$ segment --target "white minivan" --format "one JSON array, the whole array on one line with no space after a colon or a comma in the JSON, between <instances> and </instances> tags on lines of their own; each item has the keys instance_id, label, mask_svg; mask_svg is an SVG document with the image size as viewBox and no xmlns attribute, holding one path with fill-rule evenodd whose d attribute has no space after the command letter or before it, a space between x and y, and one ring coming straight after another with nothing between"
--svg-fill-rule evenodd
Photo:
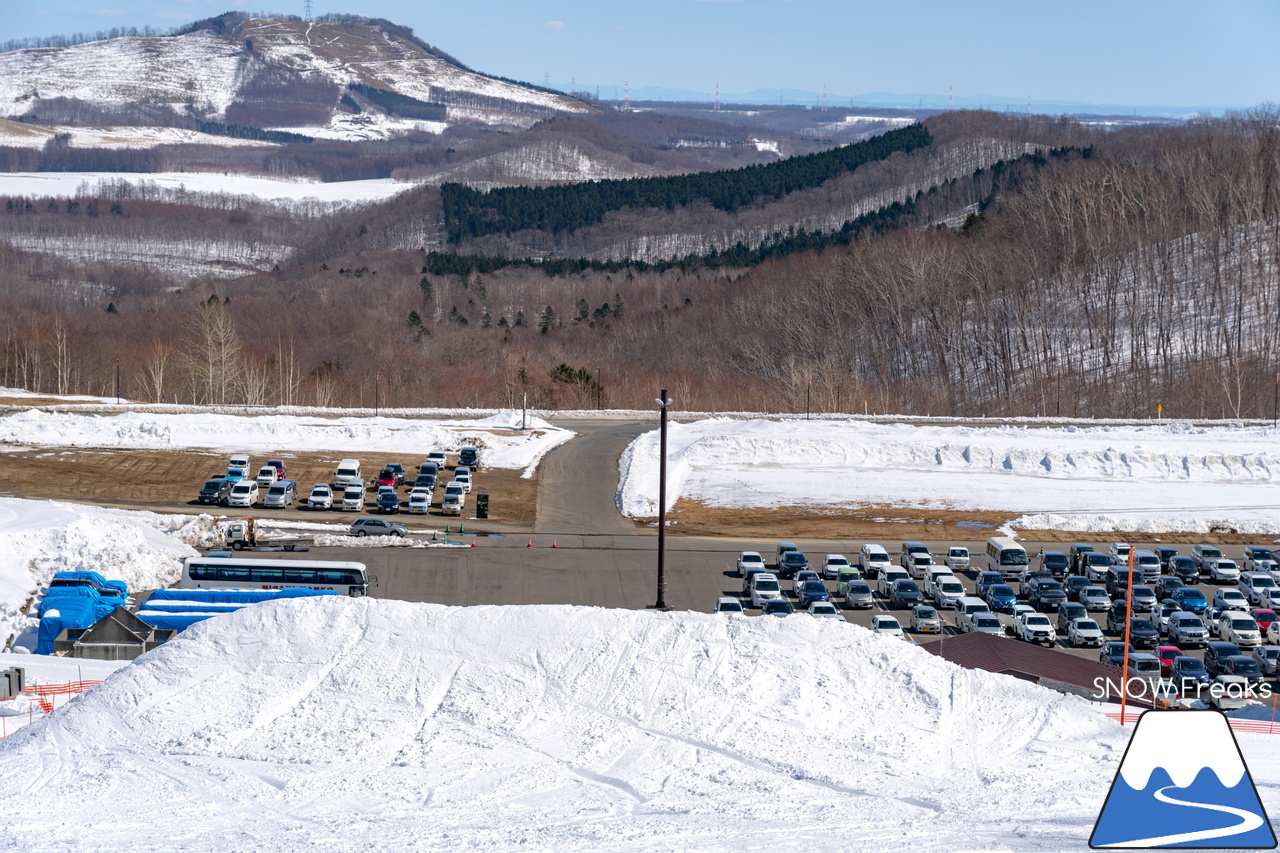
<instances>
[{"instance_id":1,"label":"white minivan","mask_svg":"<svg viewBox=\"0 0 1280 853\"><path fill-rule=\"evenodd\" d=\"M274 483L268 487L264 503L265 507L278 508L287 508L297 499L296 481L288 478Z\"/></svg>"},{"instance_id":2,"label":"white minivan","mask_svg":"<svg viewBox=\"0 0 1280 853\"><path fill-rule=\"evenodd\" d=\"M859 557L859 566L864 577L876 577L882 571L892 565L890 558L885 548L877 544L863 544L860 550Z\"/></svg>"},{"instance_id":3,"label":"white minivan","mask_svg":"<svg viewBox=\"0 0 1280 853\"><path fill-rule=\"evenodd\" d=\"M342 506L342 511L363 511L366 491L363 480L355 479L349 479L344 488Z\"/></svg>"},{"instance_id":4,"label":"white minivan","mask_svg":"<svg viewBox=\"0 0 1280 853\"><path fill-rule=\"evenodd\" d=\"M257 504L259 497L259 484L254 480L239 480L232 488L228 498L228 505L234 507L251 507Z\"/></svg>"},{"instance_id":5,"label":"white minivan","mask_svg":"<svg viewBox=\"0 0 1280 853\"><path fill-rule=\"evenodd\" d=\"M456 481L451 481L446 485L441 506L443 515L461 515L465 499L465 493L463 485Z\"/></svg>"},{"instance_id":6,"label":"white minivan","mask_svg":"<svg viewBox=\"0 0 1280 853\"><path fill-rule=\"evenodd\" d=\"M340 461L338 464L335 477L335 485L340 488L345 488L350 481L361 479L361 470L359 460L352 458L348 458Z\"/></svg>"}]
</instances>

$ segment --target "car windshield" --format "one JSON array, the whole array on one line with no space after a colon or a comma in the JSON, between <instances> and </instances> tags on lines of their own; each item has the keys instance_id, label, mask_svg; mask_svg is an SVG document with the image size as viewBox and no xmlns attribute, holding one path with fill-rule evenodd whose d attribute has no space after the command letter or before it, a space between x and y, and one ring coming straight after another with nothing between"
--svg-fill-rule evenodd
<instances>
[{"instance_id":1,"label":"car windshield","mask_svg":"<svg viewBox=\"0 0 1280 853\"><path fill-rule=\"evenodd\" d=\"M1184 655L1175 660L1174 665L1180 672L1197 672L1204 671L1204 665L1199 659L1192 656Z\"/></svg>"},{"instance_id":2,"label":"car windshield","mask_svg":"<svg viewBox=\"0 0 1280 853\"><path fill-rule=\"evenodd\" d=\"M1075 622L1077 630L1099 631L1100 629L1096 622L1092 620L1080 619Z\"/></svg>"},{"instance_id":3,"label":"car windshield","mask_svg":"<svg viewBox=\"0 0 1280 853\"><path fill-rule=\"evenodd\" d=\"M733 601L731 602L725 602L721 603L719 610L723 612L741 612L743 609L740 602Z\"/></svg>"},{"instance_id":4,"label":"car windshield","mask_svg":"<svg viewBox=\"0 0 1280 853\"><path fill-rule=\"evenodd\" d=\"M848 561L844 558L828 558L827 564L831 566L848 566Z\"/></svg>"},{"instance_id":5,"label":"car windshield","mask_svg":"<svg viewBox=\"0 0 1280 853\"><path fill-rule=\"evenodd\" d=\"M868 562L877 563L886 563L890 561L887 553L870 553L867 557Z\"/></svg>"},{"instance_id":6,"label":"car windshield","mask_svg":"<svg viewBox=\"0 0 1280 853\"><path fill-rule=\"evenodd\" d=\"M1203 628L1203 626L1199 619L1195 617L1186 617L1178 620L1177 623L1178 627L1187 628L1192 627Z\"/></svg>"},{"instance_id":7,"label":"car windshield","mask_svg":"<svg viewBox=\"0 0 1280 853\"><path fill-rule=\"evenodd\" d=\"M1050 624L1047 617L1039 615L1034 615L1026 617L1025 621L1028 626L1042 626Z\"/></svg>"},{"instance_id":8,"label":"car windshield","mask_svg":"<svg viewBox=\"0 0 1280 853\"><path fill-rule=\"evenodd\" d=\"M1280 648L1263 648L1258 650L1262 657L1266 658L1268 660L1275 660L1280 659Z\"/></svg>"},{"instance_id":9,"label":"car windshield","mask_svg":"<svg viewBox=\"0 0 1280 853\"><path fill-rule=\"evenodd\" d=\"M919 592L919 589L915 582L911 580L897 580L894 585L896 590L903 593L915 592Z\"/></svg>"},{"instance_id":10,"label":"car windshield","mask_svg":"<svg viewBox=\"0 0 1280 853\"><path fill-rule=\"evenodd\" d=\"M1261 672L1258 663L1254 660L1247 658L1232 661L1232 668L1235 673L1240 674L1257 674Z\"/></svg>"},{"instance_id":11,"label":"car windshield","mask_svg":"<svg viewBox=\"0 0 1280 853\"><path fill-rule=\"evenodd\" d=\"M1088 561L1091 566L1110 566L1110 561L1107 555L1094 552L1090 552L1087 556Z\"/></svg>"},{"instance_id":12,"label":"car windshield","mask_svg":"<svg viewBox=\"0 0 1280 853\"><path fill-rule=\"evenodd\" d=\"M1192 589L1188 589L1184 590L1180 590L1181 594L1181 599L1184 601L1197 601L1201 602L1206 600L1202 592Z\"/></svg>"},{"instance_id":13,"label":"car windshield","mask_svg":"<svg viewBox=\"0 0 1280 853\"><path fill-rule=\"evenodd\" d=\"M990 587L990 592L993 596L1000 597L1005 596L1012 597L1014 596L1014 592L1011 586L1003 584L998 584Z\"/></svg>"},{"instance_id":14,"label":"car windshield","mask_svg":"<svg viewBox=\"0 0 1280 853\"><path fill-rule=\"evenodd\" d=\"M1201 556L1206 559L1211 558L1220 558L1222 555L1219 549L1206 547L1201 549Z\"/></svg>"},{"instance_id":15,"label":"car windshield","mask_svg":"<svg viewBox=\"0 0 1280 853\"><path fill-rule=\"evenodd\" d=\"M1149 620L1142 618L1136 618L1132 620L1131 630L1153 631L1155 630L1153 625Z\"/></svg>"},{"instance_id":16,"label":"car windshield","mask_svg":"<svg viewBox=\"0 0 1280 853\"><path fill-rule=\"evenodd\" d=\"M1231 622L1232 628L1236 630L1257 630L1257 625L1252 620L1240 619L1232 619Z\"/></svg>"},{"instance_id":17,"label":"car windshield","mask_svg":"<svg viewBox=\"0 0 1280 853\"><path fill-rule=\"evenodd\" d=\"M754 588L758 591L769 592L778 591L779 587L776 580L770 580L766 579L757 581Z\"/></svg>"},{"instance_id":18,"label":"car windshield","mask_svg":"<svg viewBox=\"0 0 1280 853\"><path fill-rule=\"evenodd\" d=\"M853 594L870 595L871 590L868 584L864 582L850 583L847 588L848 592Z\"/></svg>"},{"instance_id":19,"label":"car windshield","mask_svg":"<svg viewBox=\"0 0 1280 853\"><path fill-rule=\"evenodd\" d=\"M803 584L803 592L808 593L825 592L827 587L820 581L809 580Z\"/></svg>"},{"instance_id":20,"label":"car windshield","mask_svg":"<svg viewBox=\"0 0 1280 853\"><path fill-rule=\"evenodd\" d=\"M920 607L915 610L915 614L918 619L937 619L937 613L933 608L925 607Z\"/></svg>"},{"instance_id":21,"label":"car windshield","mask_svg":"<svg viewBox=\"0 0 1280 853\"><path fill-rule=\"evenodd\" d=\"M1053 568L1065 568L1067 565L1067 559L1065 555L1060 555L1046 554L1044 558L1044 565Z\"/></svg>"},{"instance_id":22,"label":"car windshield","mask_svg":"<svg viewBox=\"0 0 1280 853\"><path fill-rule=\"evenodd\" d=\"M763 559L760 555L752 553L753 554L743 554L740 559L745 563L762 563Z\"/></svg>"},{"instance_id":23,"label":"car windshield","mask_svg":"<svg viewBox=\"0 0 1280 853\"><path fill-rule=\"evenodd\" d=\"M1000 621L996 618L983 616L975 619L975 625L980 628L985 628L1000 627Z\"/></svg>"},{"instance_id":24,"label":"car windshield","mask_svg":"<svg viewBox=\"0 0 1280 853\"><path fill-rule=\"evenodd\" d=\"M792 610L790 603L784 600L772 600L765 603L762 611L768 613L779 612L785 612L790 613Z\"/></svg>"},{"instance_id":25,"label":"car windshield","mask_svg":"<svg viewBox=\"0 0 1280 853\"><path fill-rule=\"evenodd\" d=\"M783 562L787 564L794 564L798 565L806 563L806 559L802 553L798 552L788 552L784 555Z\"/></svg>"},{"instance_id":26,"label":"car windshield","mask_svg":"<svg viewBox=\"0 0 1280 853\"><path fill-rule=\"evenodd\" d=\"M889 618L885 618L878 623L878 627L884 629L896 629L901 630L901 626L895 619Z\"/></svg>"}]
</instances>

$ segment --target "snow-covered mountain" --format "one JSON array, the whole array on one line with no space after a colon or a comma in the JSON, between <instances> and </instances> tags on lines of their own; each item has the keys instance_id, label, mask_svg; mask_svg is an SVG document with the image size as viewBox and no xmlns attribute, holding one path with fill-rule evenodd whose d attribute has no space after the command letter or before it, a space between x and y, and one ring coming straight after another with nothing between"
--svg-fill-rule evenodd
<instances>
[{"instance_id":1,"label":"snow-covered mountain","mask_svg":"<svg viewBox=\"0 0 1280 853\"><path fill-rule=\"evenodd\" d=\"M404 29L383 21L360 19L306 21L227 14L202 23L182 34L156 38L124 37L57 48L24 49L0 54L0 117L34 116L73 125L100 123L138 124L139 116L162 124L181 119L267 127L286 126L294 131L341 137L352 116L365 116L360 130L391 117L422 121L425 130L439 132L445 124L464 121L519 128L556 112L587 112L592 108L569 96L483 75L463 68ZM129 116L129 121L103 122L112 115ZM391 121L387 133L406 129Z\"/></svg>"}]
</instances>

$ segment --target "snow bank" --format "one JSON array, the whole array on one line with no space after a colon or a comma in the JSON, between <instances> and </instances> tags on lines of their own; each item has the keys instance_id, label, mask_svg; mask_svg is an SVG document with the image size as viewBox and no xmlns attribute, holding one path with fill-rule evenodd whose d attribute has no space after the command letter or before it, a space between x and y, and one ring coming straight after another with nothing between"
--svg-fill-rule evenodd
<instances>
[{"instance_id":1,"label":"snow bank","mask_svg":"<svg viewBox=\"0 0 1280 853\"><path fill-rule=\"evenodd\" d=\"M0 441L30 446L85 447L116 447L134 449L209 448L257 453L324 451L383 452L423 457L431 450L455 451L469 443L484 450L483 463L490 468L523 469L528 477L546 452L576 435L537 418L529 419L529 431L519 432L520 413L503 411L477 420L425 420L385 417L313 417L282 415L246 416L209 414L156 414L133 412L110 415L88 415L32 409L0 417Z\"/></svg>"},{"instance_id":2,"label":"snow bank","mask_svg":"<svg viewBox=\"0 0 1280 853\"><path fill-rule=\"evenodd\" d=\"M871 423L864 421L735 420L715 418L685 424L672 423L669 430L668 503L684 496L725 507L834 506L875 505L1007 511L1021 516L1013 526L1076 530L1194 531L1231 530L1263 534L1280 532L1274 509L1280 505L1280 455L1275 428L1258 426L1170 424L1098 426L984 426ZM658 432L640 435L621 457L618 507L626 516L651 517L657 514Z\"/></svg>"},{"instance_id":3,"label":"snow bank","mask_svg":"<svg viewBox=\"0 0 1280 853\"><path fill-rule=\"evenodd\" d=\"M45 586L57 571L95 570L108 579L125 581L132 591L169 585L178 579L183 558L196 555L193 545L209 543L214 523L210 515L162 515L157 513L107 509L56 502L0 498L0 649L11 636L30 626L23 608L40 587Z\"/></svg>"},{"instance_id":4,"label":"snow bank","mask_svg":"<svg viewBox=\"0 0 1280 853\"><path fill-rule=\"evenodd\" d=\"M334 182L287 180L211 172L156 173L94 172L29 173L13 172L0 175L0 195L38 197L84 197L101 193L100 185L126 183L193 193L244 195L270 202L314 200L337 203L368 203L382 201L414 188L418 184L390 179L375 179Z\"/></svg>"},{"instance_id":5,"label":"snow bank","mask_svg":"<svg viewBox=\"0 0 1280 853\"><path fill-rule=\"evenodd\" d=\"M48 717L0 742L0 828L35 832L44 846L123 843L134 849L355 849L620 851L785 849L826 850L1055 850L1083 848L1123 751L1127 733L1085 703L1010 678L960 669L913 646L835 620L742 618L549 606L462 608L337 598L265 604L199 624Z\"/></svg>"}]
</instances>

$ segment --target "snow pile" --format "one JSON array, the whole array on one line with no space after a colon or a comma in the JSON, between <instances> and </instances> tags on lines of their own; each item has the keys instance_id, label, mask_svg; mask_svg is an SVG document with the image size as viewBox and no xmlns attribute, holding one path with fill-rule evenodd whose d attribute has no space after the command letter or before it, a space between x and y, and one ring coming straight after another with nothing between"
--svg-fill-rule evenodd
<instances>
[{"instance_id":1,"label":"snow pile","mask_svg":"<svg viewBox=\"0 0 1280 853\"><path fill-rule=\"evenodd\" d=\"M123 173L87 172L32 173L15 172L0 174L0 195L36 197L90 197L104 193L102 185L114 186L124 183L159 190L178 190L193 196L188 201L197 202L199 193L241 195L272 202L315 200L334 203L369 203L385 200L415 187L415 183L386 179L374 179L325 183L305 180L288 180L210 172L162 173Z\"/></svg>"},{"instance_id":2,"label":"snow pile","mask_svg":"<svg viewBox=\"0 0 1280 853\"><path fill-rule=\"evenodd\" d=\"M56 502L0 498L0 649L11 635L31 626L22 611L39 587L47 585L55 572L88 570L97 571L109 580L124 580L132 592L141 589L153 589L177 581L183 558L197 555L192 546L212 541L213 517L116 510Z\"/></svg>"},{"instance_id":3,"label":"snow pile","mask_svg":"<svg viewBox=\"0 0 1280 853\"><path fill-rule=\"evenodd\" d=\"M1280 453L1274 448L1280 433L1271 427L1208 426L1179 423L1091 427L990 427L873 423L864 421L736 420L716 418L669 427L668 504L684 496L722 507L839 506L886 506L1005 511L1022 516L1012 523L1025 529L1123 530L1147 532L1232 530L1262 534L1280 532L1274 509L1280 505ZM618 504L624 514L638 518L657 515L658 432L640 435L622 456Z\"/></svg>"},{"instance_id":4,"label":"snow pile","mask_svg":"<svg viewBox=\"0 0 1280 853\"><path fill-rule=\"evenodd\" d=\"M208 448L256 453L327 451L404 454L411 458L425 457L430 450L456 451L464 445L473 445L483 449L482 463L489 468L523 469L526 477L531 475L544 454L576 434L531 417L528 431L519 432L520 413L502 412L477 420L424 420L383 417L305 417L285 415L249 416L206 414L156 414L129 412L113 415L87 415L30 409L0 418L0 441L28 446L89 447L156 449Z\"/></svg>"},{"instance_id":5,"label":"snow pile","mask_svg":"<svg viewBox=\"0 0 1280 853\"><path fill-rule=\"evenodd\" d=\"M335 849L728 850L798 848L813 850L1055 850L1083 848L1123 751L1127 733L1083 701L1002 676L962 670L913 646L835 620L742 618L549 606L452 608L387 601L328 598L264 604L199 624L38 723L0 742L0 825L14 833L37 830L46 846L125 843L132 849Z\"/></svg>"}]
</instances>

